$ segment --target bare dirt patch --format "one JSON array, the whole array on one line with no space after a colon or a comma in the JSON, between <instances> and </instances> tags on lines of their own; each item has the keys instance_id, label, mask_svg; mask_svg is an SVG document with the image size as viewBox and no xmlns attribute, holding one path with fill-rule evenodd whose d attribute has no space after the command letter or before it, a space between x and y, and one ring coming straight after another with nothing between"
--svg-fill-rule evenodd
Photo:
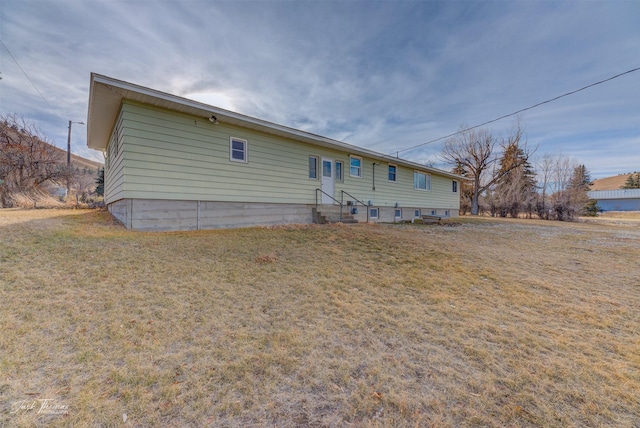
<instances>
[{"instance_id":1,"label":"bare dirt patch","mask_svg":"<svg viewBox=\"0 0 640 428\"><path fill-rule=\"evenodd\" d=\"M403 225L306 226L180 233L141 233L126 231L102 211L0 210L0 426L634 426L640 419L640 264L640 228L628 225L461 218L454 227ZM63 414L42 414L15 404L50 398L69 409Z\"/></svg>"}]
</instances>

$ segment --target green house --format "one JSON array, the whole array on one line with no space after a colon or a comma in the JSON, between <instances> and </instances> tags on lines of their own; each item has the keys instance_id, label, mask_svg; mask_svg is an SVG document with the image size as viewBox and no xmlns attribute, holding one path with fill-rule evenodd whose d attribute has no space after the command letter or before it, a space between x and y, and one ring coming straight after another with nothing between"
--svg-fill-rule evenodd
<instances>
[{"instance_id":1,"label":"green house","mask_svg":"<svg viewBox=\"0 0 640 428\"><path fill-rule=\"evenodd\" d=\"M190 230L320 222L329 220L383 222L409 221L427 215L454 217L459 213L459 176L454 174L302 131L97 74L91 74L87 135L87 146L105 154L105 202L110 212L128 228L136 230Z\"/></svg>"}]
</instances>

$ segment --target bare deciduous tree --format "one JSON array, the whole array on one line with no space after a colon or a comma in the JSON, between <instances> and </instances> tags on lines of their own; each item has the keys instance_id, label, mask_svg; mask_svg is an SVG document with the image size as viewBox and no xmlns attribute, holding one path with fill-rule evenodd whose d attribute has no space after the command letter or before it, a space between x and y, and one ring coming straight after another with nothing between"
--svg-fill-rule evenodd
<instances>
[{"instance_id":1,"label":"bare deciduous tree","mask_svg":"<svg viewBox=\"0 0 640 428\"><path fill-rule=\"evenodd\" d=\"M45 137L34 125L29 123L19 116L12 114L0 115L0 205L5 206L11 205L9 195L19 193L27 194L40 191L45 184L50 181L54 182L63 180L66 176L66 169L64 165L63 153L47 142Z\"/></svg>"},{"instance_id":2,"label":"bare deciduous tree","mask_svg":"<svg viewBox=\"0 0 640 428\"><path fill-rule=\"evenodd\" d=\"M553 219L561 221L572 220L577 216L584 214L589 199L587 195L590 180L588 171L584 165L580 165L569 157L557 153L555 154L544 154L537 163L540 191L536 205L538 216L543 219Z\"/></svg>"},{"instance_id":3,"label":"bare deciduous tree","mask_svg":"<svg viewBox=\"0 0 640 428\"><path fill-rule=\"evenodd\" d=\"M552 191L550 197L550 205L552 210L552 214L555 219L564 220L566 216L566 208L569 204L570 199L569 186L571 179L572 172L575 167L574 163L570 158L558 155L553 166L551 187Z\"/></svg>"},{"instance_id":4,"label":"bare deciduous tree","mask_svg":"<svg viewBox=\"0 0 640 428\"><path fill-rule=\"evenodd\" d=\"M71 167L67 166L65 150L60 149L51 144L37 127L20 116L13 114L0 115L0 207L8 207L18 205L42 203L48 204L61 202L54 197L57 190L69 183L76 195L86 199L94 187L97 170L72 160Z\"/></svg>"},{"instance_id":5,"label":"bare deciduous tree","mask_svg":"<svg viewBox=\"0 0 640 428\"><path fill-rule=\"evenodd\" d=\"M488 130L483 128L465 131L446 141L442 151L442 156L448 161L464 169L473 182L473 191L471 199L471 214L476 216L479 212L479 203L480 195L500 180L511 171L529 160L529 154L523 128L521 122L517 119L510 134L499 142L497 138ZM516 159L505 168L498 168L498 163L502 156L508 149L514 152L521 152L522 156ZM497 146L501 147L501 152L497 153Z\"/></svg>"},{"instance_id":6,"label":"bare deciduous tree","mask_svg":"<svg viewBox=\"0 0 640 428\"><path fill-rule=\"evenodd\" d=\"M473 184L468 180L462 180L459 187L460 197L460 214L463 215L471 211L471 204L473 192ZM452 170L453 173L464 177L469 177L469 175L465 168L461 164L457 164Z\"/></svg>"},{"instance_id":7,"label":"bare deciduous tree","mask_svg":"<svg viewBox=\"0 0 640 428\"><path fill-rule=\"evenodd\" d=\"M538 187L539 185L540 192L536 206L537 215L542 219L549 219L551 213L547 204L548 195L547 194L551 186L555 167L557 160L557 156L545 153L537 163L537 175L539 179Z\"/></svg>"}]
</instances>

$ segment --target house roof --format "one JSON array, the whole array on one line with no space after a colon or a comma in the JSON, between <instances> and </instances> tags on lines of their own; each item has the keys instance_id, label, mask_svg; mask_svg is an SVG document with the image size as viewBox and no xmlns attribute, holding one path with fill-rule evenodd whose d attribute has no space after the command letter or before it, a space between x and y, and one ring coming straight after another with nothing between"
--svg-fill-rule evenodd
<instances>
[{"instance_id":1,"label":"house roof","mask_svg":"<svg viewBox=\"0 0 640 428\"><path fill-rule=\"evenodd\" d=\"M589 197L593 199L599 200L618 199L640 199L640 189L623 189L619 190L611 190L591 191L587 192Z\"/></svg>"},{"instance_id":2,"label":"house roof","mask_svg":"<svg viewBox=\"0 0 640 428\"><path fill-rule=\"evenodd\" d=\"M372 158L457 179L465 179L464 177L442 170L425 166L411 161L387 155L311 133L266 121L174 95L141 86L98 74L91 73L87 128L87 144L89 148L102 151L106 150L114 124L124 99L135 101L208 119L214 114L220 123L225 123L251 129L273 135L297 140L310 144L344 151L353 154Z\"/></svg>"}]
</instances>

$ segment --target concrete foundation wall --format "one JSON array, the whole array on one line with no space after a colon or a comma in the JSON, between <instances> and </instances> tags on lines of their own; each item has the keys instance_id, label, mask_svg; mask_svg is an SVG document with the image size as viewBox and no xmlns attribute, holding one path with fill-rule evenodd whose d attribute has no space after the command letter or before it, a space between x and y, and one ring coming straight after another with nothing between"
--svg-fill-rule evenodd
<instances>
[{"instance_id":1,"label":"concrete foundation wall","mask_svg":"<svg viewBox=\"0 0 640 428\"><path fill-rule=\"evenodd\" d=\"M149 199L123 199L108 205L109 212L129 229L143 231L163 231L238 228L263 225L308 224L313 223L313 206L301 204L278 204L196 201L153 200ZM401 221L409 221L416 218L416 210L420 211L419 215L437 215L445 218L459 216L458 210L418 208L400 208L402 217L395 217L397 208L389 207L359 207L354 218L361 222L367 222L367 209L378 208L378 218L368 218L371 223L384 222L389 223ZM344 206L343 214L350 214L350 207Z\"/></svg>"},{"instance_id":2,"label":"concrete foundation wall","mask_svg":"<svg viewBox=\"0 0 640 428\"><path fill-rule=\"evenodd\" d=\"M260 225L305 224L312 223L312 207L308 205L223 202L133 199L125 199L109 204L108 208L111 214L124 224L128 229L146 231L200 230L205 229L234 228L248 227Z\"/></svg>"}]
</instances>

